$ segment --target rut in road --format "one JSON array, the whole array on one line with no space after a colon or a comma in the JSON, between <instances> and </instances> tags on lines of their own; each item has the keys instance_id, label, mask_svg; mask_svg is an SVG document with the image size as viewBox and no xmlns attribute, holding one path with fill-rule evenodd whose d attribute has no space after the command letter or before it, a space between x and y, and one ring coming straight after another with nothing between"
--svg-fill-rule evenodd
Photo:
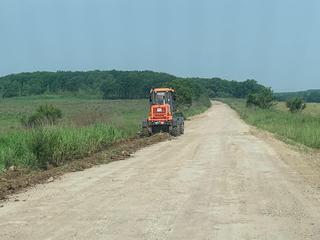
<instances>
[{"instance_id":1,"label":"rut in road","mask_svg":"<svg viewBox=\"0 0 320 240\"><path fill-rule=\"evenodd\" d=\"M252 134L249 127L228 106L215 101L211 109L187 122L185 135L173 140L157 144L139 151L127 160L99 166L80 172L67 174L59 180L45 185L41 185L15 196L0 209L0 239L123 239L273 239L320 239L320 191L307 181L309 176L314 176L318 173L301 159L297 153L285 146L281 151L287 151L288 160L283 158L284 154L279 152L278 140L271 142ZM295 159L295 166L291 165L290 157ZM15 202L15 197L21 201Z\"/></svg>"}]
</instances>

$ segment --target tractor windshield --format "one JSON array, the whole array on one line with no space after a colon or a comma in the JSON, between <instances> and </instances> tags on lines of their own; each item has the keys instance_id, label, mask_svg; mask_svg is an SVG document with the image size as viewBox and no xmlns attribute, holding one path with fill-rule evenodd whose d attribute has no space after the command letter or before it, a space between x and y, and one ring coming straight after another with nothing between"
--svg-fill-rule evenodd
<instances>
[{"instance_id":1,"label":"tractor windshield","mask_svg":"<svg viewBox=\"0 0 320 240\"><path fill-rule=\"evenodd\" d=\"M153 98L152 100L153 104L170 104L171 102L171 93L169 92L158 92L153 94Z\"/></svg>"},{"instance_id":2,"label":"tractor windshield","mask_svg":"<svg viewBox=\"0 0 320 240\"><path fill-rule=\"evenodd\" d=\"M164 95L167 95L163 92L158 92L160 93L156 93L156 97L155 98L156 104L162 104L166 103L166 96Z\"/></svg>"}]
</instances>

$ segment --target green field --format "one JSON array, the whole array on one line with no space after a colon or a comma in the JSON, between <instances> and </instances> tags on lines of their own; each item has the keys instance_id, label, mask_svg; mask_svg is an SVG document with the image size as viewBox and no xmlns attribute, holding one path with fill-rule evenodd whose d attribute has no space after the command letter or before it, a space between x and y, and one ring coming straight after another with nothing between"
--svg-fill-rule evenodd
<instances>
[{"instance_id":1,"label":"green field","mask_svg":"<svg viewBox=\"0 0 320 240\"><path fill-rule=\"evenodd\" d=\"M87 98L68 97L58 96L39 96L35 97L26 97L5 99L0 101L0 170L13 166L32 167L46 169L48 165L53 166L61 165L68 161L84 157L101 150L116 141L130 137L136 136L140 129L142 120L147 117L148 109L148 100L144 99L128 100L106 100ZM21 121L23 117L34 113L39 106L46 104L50 104L62 110L63 118L54 126L49 126L38 129L27 129L22 126ZM186 116L194 115L204 111L209 107L208 100L200 97L198 101L194 101L192 106L184 111Z\"/></svg>"},{"instance_id":2,"label":"green field","mask_svg":"<svg viewBox=\"0 0 320 240\"><path fill-rule=\"evenodd\" d=\"M296 142L312 148L320 149L320 104L308 104L306 109L301 113L290 113L286 108L284 103L278 103L273 107L267 110L256 108L246 108L246 100L232 99L219 99L226 103L236 110L245 121L254 126L266 130L275 134L282 139Z\"/></svg>"},{"instance_id":3,"label":"green field","mask_svg":"<svg viewBox=\"0 0 320 240\"><path fill-rule=\"evenodd\" d=\"M141 121L146 115L148 110L148 100L111 100L85 99L66 97L50 96L13 98L0 101L0 168L8 167L13 165L18 166L28 166L46 168L45 164L60 165L69 160L86 156L98 151L115 141L125 138L133 136L137 133L140 127ZM31 115L39 106L44 104L50 104L62 110L63 117L56 126L46 127L40 130L26 129L21 125L21 117Z\"/></svg>"},{"instance_id":4,"label":"green field","mask_svg":"<svg viewBox=\"0 0 320 240\"><path fill-rule=\"evenodd\" d=\"M147 112L148 100L111 100L89 99L85 99L57 96L40 96L35 97L10 98L0 101L0 133L19 131L23 129L20 121L23 116L29 115L35 111L38 106L45 104L50 104L62 110L63 118L59 125L65 125L69 126L82 127L97 123L104 123L106 122L120 128L124 129L131 134L136 132L143 117L146 116Z\"/></svg>"}]
</instances>

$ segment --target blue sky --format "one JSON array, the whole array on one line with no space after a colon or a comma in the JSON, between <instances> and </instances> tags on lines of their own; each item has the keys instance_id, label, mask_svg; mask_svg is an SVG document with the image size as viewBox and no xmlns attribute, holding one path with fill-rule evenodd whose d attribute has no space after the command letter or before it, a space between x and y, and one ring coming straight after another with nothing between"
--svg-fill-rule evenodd
<instances>
[{"instance_id":1,"label":"blue sky","mask_svg":"<svg viewBox=\"0 0 320 240\"><path fill-rule=\"evenodd\" d=\"M277 91L287 91L320 88L320 1L316 0L190 0L0 0L0 75L25 71L87 70L98 69L141 70L145 69L170 73L178 76L219 77L236 80L244 80L253 78Z\"/></svg>"}]
</instances>

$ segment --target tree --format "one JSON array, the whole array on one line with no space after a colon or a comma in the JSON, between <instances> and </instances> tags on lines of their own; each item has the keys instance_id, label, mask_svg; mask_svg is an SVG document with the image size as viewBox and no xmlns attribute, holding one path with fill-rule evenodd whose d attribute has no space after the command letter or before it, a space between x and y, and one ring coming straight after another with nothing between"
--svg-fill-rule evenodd
<instances>
[{"instance_id":1,"label":"tree","mask_svg":"<svg viewBox=\"0 0 320 240\"><path fill-rule=\"evenodd\" d=\"M186 86L192 88L192 98L197 99L202 91L207 93L211 98L222 97L246 98L250 94L254 93L264 88L264 87L254 80L247 80L243 82L233 81L217 78L205 79L207 78L178 78L172 75L160 72L144 71L100 71L97 70L93 71L75 71L41 72L23 73L8 75L0 78L0 95L4 98L45 94L62 94L75 95L80 94L92 95L110 99L131 99L146 98L151 88L163 86L169 86L171 82L183 81ZM182 101L191 103L190 97L186 96L184 89L182 92L186 98Z\"/></svg>"},{"instance_id":2,"label":"tree","mask_svg":"<svg viewBox=\"0 0 320 240\"><path fill-rule=\"evenodd\" d=\"M100 90L102 94L103 99L113 99L118 97L119 87L115 80L113 79L108 79L103 82L100 87Z\"/></svg>"},{"instance_id":3,"label":"tree","mask_svg":"<svg viewBox=\"0 0 320 240\"><path fill-rule=\"evenodd\" d=\"M288 100L286 103L287 108L289 109L291 113L301 112L302 111L306 108L306 104L302 98L296 97L298 98L293 98Z\"/></svg>"},{"instance_id":4,"label":"tree","mask_svg":"<svg viewBox=\"0 0 320 240\"><path fill-rule=\"evenodd\" d=\"M178 106L179 107L186 106L190 106L192 105L193 95L193 90L192 85L188 80L182 79L176 79L167 84L169 85L167 86L174 88L176 92L176 103Z\"/></svg>"},{"instance_id":5,"label":"tree","mask_svg":"<svg viewBox=\"0 0 320 240\"><path fill-rule=\"evenodd\" d=\"M269 109L272 105L273 107L273 99L274 101L273 91L270 89L272 88L264 88L259 91L258 92L249 94L247 98L247 107L254 106L264 109Z\"/></svg>"}]
</instances>

